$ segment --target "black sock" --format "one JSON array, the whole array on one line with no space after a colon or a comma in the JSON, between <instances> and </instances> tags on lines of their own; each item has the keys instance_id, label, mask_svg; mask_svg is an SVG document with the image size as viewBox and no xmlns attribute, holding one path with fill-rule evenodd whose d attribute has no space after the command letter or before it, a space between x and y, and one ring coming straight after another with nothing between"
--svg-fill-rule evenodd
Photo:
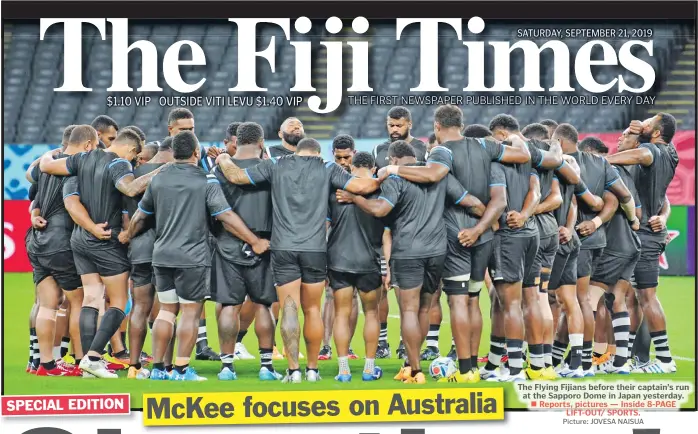
<instances>
[{"instance_id":1,"label":"black sock","mask_svg":"<svg viewBox=\"0 0 698 434\"><path fill-rule=\"evenodd\" d=\"M310 368L306 367L306 373L310 371L315 371L317 374L319 371L319 369L317 368Z\"/></svg>"},{"instance_id":2,"label":"black sock","mask_svg":"<svg viewBox=\"0 0 698 434\"><path fill-rule=\"evenodd\" d=\"M545 367L544 356L543 344L530 344L528 350L529 348L529 352L530 368L533 370L540 370Z\"/></svg>"},{"instance_id":3,"label":"black sock","mask_svg":"<svg viewBox=\"0 0 698 434\"><path fill-rule=\"evenodd\" d=\"M131 364L130 366L136 368L134 369L140 370L142 368L142 364L139 362L135 364Z\"/></svg>"},{"instance_id":4,"label":"black sock","mask_svg":"<svg viewBox=\"0 0 698 434\"><path fill-rule=\"evenodd\" d=\"M167 372L171 372L174 368L175 367L171 364L165 366L165 369Z\"/></svg>"},{"instance_id":5,"label":"black sock","mask_svg":"<svg viewBox=\"0 0 698 434\"><path fill-rule=\"evenodd\" d=\"M460 374L464 374L468 373L471 369L472 367L470 358L465 358L467 359L458 359L458 363L459 371Z\"/></svg>"},{"instance_id":6,"label":"black sock","mask_svg":"<svg viewBox=\"0 0 698 434\"><path fill-rule=\"evenodd\" d=\"M128 351L126 349L114 354L113 352L112 356L116 358L123 358L128 355Z\"/></svg>"},{"instance_id":7,"label":"black sock","mask_svg":"<svg viewBox=\"0 0 698 434\"><path fill-rule=\"evenodd\" d=\"M240 330L237 336L236 344L237 343L241 343L243 339L247 333L247 330Z\"/></svg>"},{"instance_id":8,"label":"black sock","mask_svg":"<svg viewBox=\"0 0 698 434\"><path fill-rule=\"evenodd\" d=\"M206 319L200 319L199 322L198 334L196 344L196 352L201 353L208 345L207 338L206 323Z\"/></svg>"},{"instance_id":9,"label":"black sock","mask_svg":"<svg viewBox=\"0 0 698 434\"><path fill-rule=\"evenodd\" d=\"M61 340L61 358L63 358L68 354L70 341L70 337L63 337Z\"/></svg>"},{"instance_id":10,"label":"black sock","mask_svg":"<svg viewBox=\"0 0 698 434\"><path fill-rule=\"evenodd\" d=\"M478 369L478 357L477 355L473 355L472 357L471 355L471 364L472 368Z\"/></svg>"},{"instance_id":11,"label":"black sock","mask_svg":"<svg viewBox=\"0 0 698 434\"><path fill-rule=\"evenodd\" d=\"M287 370L289 376L296 372L298 372L301 370L299 369L290 369L289 367L288 372Z\"/></svg>"},{"instance_id":12,"label":"black sock","mask_svg":"<svg viewBox=\"0 0 698 434\"><path fill-rule=\"evenodd\" d=\"M184 374L189 365L187 364L180 366L174 366L174 370L178 373L180 374Z\"/></svg>"},{"instance_id":13,"label":"black sock","mask_svg":"<svg viewBox=\"0 0 698 434\"><path fill-rule=\"evenodd\" d=\"M380 323L380 325L379 344L387 343L388 326L387 322L385 323Z\"/></svg>"},{"instance_id":14,"label":"black sock","mask_svg":"<svg viewBox=\"0 0 698 434\"><path fill-rule=\"evenodd\" d=\"M634 355L638 357L639 361L646 362L650 360L650 354L651 338L646 317L642 322L637 332L633 347L633 351Z\"/></svg>"},{"instance_id":15,"label":"black sock","mask_svg":"<svg viewBox=\"0 0 698 434\"><path fill-rule=\"evenodd\" d=\"M103 351L109 341L119 328L125 317L125 313L121 309L114 307L109 307L106 312L90 346L88 351L94 351L99 352Z\"/></svg>"},{"instance_id":16,"label":"black sock","mask_svg":"<svg viewBox=\"0 0 698 434\"><path fill-rule=\"evenodd\" d=\"M54 360L50 360L52 361L45 363L41 363L41 365L44 369L49 371L54 369L56 368L56 364Z\"/></svg>"},{"instance_id":17,"label":"black sock","mask_svg":"<svg viewBox=\"0 0 698 434\"><path fill-rule=\"evenodd\" d=\"M222 370L226 368L228 368L230 371L235 372L235 370L232 362L228 363L222 363Z\"/></svg>"},{"instance_id":18,"label":"black sock","mask_svg":"<svg viewBox=\"0 0 698 434\"><path fill-rule=\"evenodd\" d=\"M420 369L418 370L412 370L411 373L411 377L417 377L415 376L423 371Z\"/></svg>"},{"instance_id":19,"label":"black sock","mask_svg":"<svg viewBox=\"0 0 698 434\"><path fill-rule=\"evenodd\" d=\"M156 370L164 371L165 370L165 366L164 362L158 362L153 364L153 369L158 369Z\"/></svg>"},{"instance_id":20,"label":"black sock","mask_svg":"<svg viewBox=\"0 0 698 434\"><path fill-rule=\"evenodd\" d=\"M582 354L582 369L585 371L589 370L592 366L592 360L591 355L593 348L593 341L583 341Z\"/></svg>"},{"instance_id":21,"label":"black sock","mask_svg":"<svg viewBox=\"0 0 698 434\"><path fill-rule=\"evenodd\" d=\"M97 362L97 361L101 360L101 357L97 356L87 356L89 360L93 362Z\"/></svg>"},{"instance_id":22,"label":"black sock","mask_svg":"<svg viewBox=\"0 0 698 434\"><path fill-rule=\"evenodd\" d=\"M545 367L551 367L552 365L552 358L553 348L552 344L543 344L545 360Z\"/></svg>"},{"instance_id":23,"label":"black sock","mask_svg":"<svg viewBox=\"0 0 698 434\"><path fill-rule=\"evenodd\" d=\"M30 361L34 369L38 369L40 362L40 356L39 352L38 339L35 328L30 328Z\"/></svg>"},{"instance_id":24,"label":"black sock","mask_svg":"<svg viewBox=\"0 0 698 434\"><path fill-rule=\"evenodd\" d=\"M91 346L97 330L97 324L99 313L98 309L92 307L86 306L80 310L79 325L82 350L86 352Z\"/></svg>"},{"instance_id":25,"label":"black sock","mask_svg":"<svg viewBox=\"0 0 698 434\"><path fill-rule=\"evenodd\" d=\"M598 358L602 356L604 354L596 353L598 352L593 352L592 355L594 358Z\"/></svg>"},{"instance_id":26,"label":"black sock","mask_svg":"<svg viewBox=\"0 0 698 434\"><path fill-rule=\"evenodd\" d=\"M123 346L126 352L128 351L127 346L127 342L126 337L127 339L127 335L126 331L122 331L121 333L120 331L120 335Z\"/></svg>"},{"instance_id":27,"label":"black sock","mask_svg":"<svg viewBox=\"0 0 698 434\"><path fill-rule=\"evenodd\" d=\"M153 331L152 330L154 325L154 321L148 321L148 324L149 330Z\"/></svg>"},{"instance_id":28,"label":"black sock","mask_svg":"<svg viewBox=\"0 0 698 434\"><path fill-rule=\"evenodd\" d=\"M274 371L272 363L272 352L273 350L271 348L267 349L260 348L259 351L260 355L261 365L262 368L266 367L269 371Z\"/></svg>"},{"instance_id":29,"label":"black sock","mask_svg":"<svg viewBox=\"0 0 698 434\"><path fill-rule=\"evenodd\" d=\"M508 362L510 371L510 375L517 375L521 372L523 365L523 353L522 348L523 344L523 340L519 339L510 339L506 338L506 344L508 356Z\"/></svg>"}]
</instances>

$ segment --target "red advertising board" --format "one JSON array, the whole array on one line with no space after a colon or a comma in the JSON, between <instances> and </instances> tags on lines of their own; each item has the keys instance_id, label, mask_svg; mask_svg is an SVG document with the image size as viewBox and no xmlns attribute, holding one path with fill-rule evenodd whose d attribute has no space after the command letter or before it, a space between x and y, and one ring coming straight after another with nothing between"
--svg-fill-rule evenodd
<instances>
[{"instance_id":1,"label":"red advertising board","mask_svg":"<svg viewBox=\"0 0 698 434\"><path fill-rule=\"evenodd\" d=\"M32 270L26 251L25 237L31 225L29 210L30 204L30 200L5 200L3 203L4 218L3 223L3 263L5 272L28 272Z\"/></svg>"}]
</instances>

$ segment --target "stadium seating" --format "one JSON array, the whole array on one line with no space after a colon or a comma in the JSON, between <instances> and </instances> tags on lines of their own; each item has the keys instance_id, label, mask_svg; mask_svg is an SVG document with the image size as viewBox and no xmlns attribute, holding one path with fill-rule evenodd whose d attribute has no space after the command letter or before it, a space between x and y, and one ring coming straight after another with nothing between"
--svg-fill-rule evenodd
<instances>
[{"instance_id":1,"label":"stadium seating","mask_svg":"<svg viewBox=\"0 0 698 434\"><path fill-rule=\"evenodd\" d=\"M65 93L52 91L63 82L63 47L62 28L55 26L50 28L44 41L39 42L39 24L13 24L5 25L6 43L4 74L4 144L59 143L63 127L72 123L88 123L97 115L105 113L115 118L120 125L136 124L142 127L150 139L161 139L166 133L166 118L170 107L162 107L154 100L148 106L107 107L107 89L111 84L111 43L99 39L94 28L85 25L83 78L85 85L94 89L91 93ZM227 89L237 82L237 35L233 24L220 21L204 24L158 24L130 21L130 40L147 39L157 46L161 61L167 46L178 40L190 40L202 45L208 64L203 67L181 67L182 77L191 84L204 77L208 80L196 95L230 95ZM394 24L372 24L370 82L376 94L391 95L407 94L419 81L419 37L415 26L408 27L396 42ZM622 128L633 118L646 116L652 107L631 105L622 106L542 106L538 105L498 106L467 105L462 107L469 123L485 123L495 114L505 111L514 115L524 124L549 117L562 121L571 121L582 131L614 131ZM290 115L308 113L284 105L280 107L195 107L196 129L201 141L221 141L226 124L234 120L254 120L264 126L268 136L274 137L282 119ZM695 34L695 28L670 24L652 25L654 32L654 58L638 48L638 56L649 62L657 72L656 84L647 94L656 95L666 87L677 61ZM258 40L258 48L266 48L272 35L276 37L277 70L273 74L265 61L258 61L259 84L268 87L268 96L287 95L294 82L295 49L283 41L283 33L278 27L263 27ZM364 106L344 104L332 117L332 125L325 125L323 130L328 136L347 132L357 137L385 137L385 114L388 106ZM439 51L440 83L450 89L449 95L460 94L467 83L467 51L451 29L443 29ZM477 40L516 41L517 24L489 24ZM413 106L412 111L415 134L424 135L432 131L432 107ZM619 66L599 68L594 71L599 82L607 82L620 73L630 86L637 86L642 79ZM141 83L141 56L137 49L129 55L129 84L136 89ZM512 56L510 72L513 87L523 84L523 53L518 50ZM553 84L552 53L545 52L541 65L541 82L544 87ZM691 105L681 117L684 129L695 127L695 107ZM486 85L492 84L492 56L486 55ZM570 46L571 58L586 40L563 40ZM174 95L159 72L159 82L164 91L151 97ZM301 36L294 33L293 39L318 40L319 33ZM326 68L318 67L314 78L324 79ZM571 69L571 86L581 90ZM626 41L619 39L610 41L617 49ZM694 81L690 89L695 89L695 76L683 76ZM476 39L465 28L465 38ZM546 40L535 40L540 46Z\"/></svg>"}]
</instances>

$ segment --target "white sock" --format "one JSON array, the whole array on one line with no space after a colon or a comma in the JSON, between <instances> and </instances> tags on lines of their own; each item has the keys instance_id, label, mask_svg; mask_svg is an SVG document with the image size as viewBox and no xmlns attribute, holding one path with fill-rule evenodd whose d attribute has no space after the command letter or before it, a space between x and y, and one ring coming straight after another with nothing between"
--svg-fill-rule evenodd
<instances>
[{"instance_id":1,"label":"white sock","mask_svg":"<svg viewBox=\"0 0 698 434\"><path fill-rule=\"evenodd\" d=\"M54 360L60 360L61 358L61 346L54 346L52 351Z\"/></svg>"},{"instance_id":2,"label":"white sock","mask_svg":"<svg viewBox=\"0 0 698 434\"><path fill-rule=\"evenodd\" d=\"M374 372L375 366L375 359L372 359L366 358L365 361L364 371L372 374Z\"/></svg>"},{"instance_id":3,"label":"white sock","mask_svg":"<svg viewBox=\"0 0 698 434\"><path fill-rule=\"evenodd\" d=\"M339 374L349 374L350 370L348 362L348 357L346 356L344 357L338 357L339 367Z\"/></svg>"}]
</instances>

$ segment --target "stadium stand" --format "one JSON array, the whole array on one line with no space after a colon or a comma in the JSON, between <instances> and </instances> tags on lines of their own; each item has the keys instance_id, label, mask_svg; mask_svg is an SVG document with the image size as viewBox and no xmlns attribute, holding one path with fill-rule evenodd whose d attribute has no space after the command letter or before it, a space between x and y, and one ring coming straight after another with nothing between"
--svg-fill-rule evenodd
<instances>
[{"instance_id":1,"label":"stadium stand","mask_svg":"<svg viewBox=\"0 0 698 434\"><path fill-rule=\"evenodd\" d=\"M40 44L38 23L14 23L5 26L4 100L4 144L59 143L63 128L69 124L90 122L97 115L107 113L121 125L138 124L150 139L160 139L165 133L166 118L170 108L152 102L144 107L107 107L106 99L112 76L110 40L102 41L91 26L84 26L83 52L86 59L83 69L84 84L95 89L88 93L65 93L52 91L63 82L63 47L62 28L51 27ZM497 106L468 105L463 107L467 122L487 122L495 113L508 112L517 117L522 124L550 117L563 121L571 120L582 131L616 131L626 126L628 121L664 109L678 115L681 129L695 129L695 45L692 39L696 29L682 24L653 24L654 56L635 46L634 53L654 66L657 75L655 85L646 95L659 95L656 107L630 105L620 106ZM307 134L322 140L343 132L358 137L384 137L386 106L364 106L344 104L339 110L325 116L310 112L305 105L294 108L280 107L195 107L197 133L202 141L220 141L226 124L234 120L256 121L264 126L268 137L275 137L280 120L294 114L305 122ZM181 67L183 78L191 84L206 76L207 81L195 95L229 95L228 89L237 82L237 35L234 25L219 21L208 24L167 24L130 21L130 42L141 39L149 40L158 47L160 63L167 47L177 40L187 39L202 45L208 64L203 67ZM386 95L405 94L420 81L418 63L420 43L416 26L409 26L396 42L394 24L380 23L371 26L370 81L375 93ZM265 61L258 61L259 84L268 88L267 96L287 96L294 82L295 48L283 41L283 33L278 27L263 27L258 40L258 48L265 48L275 35L277 67L274 74ZM452 29L442 29L439 53L441 85L449 88L449 95L460 94L467 83L467 50L456 37ZM518 25L489 23L484 32L476 36L463 29L464 39L515 42ZM642 78L618 66L592 68L598 82L606 83L621 73L630 86L640 86ZM432 128L432 107L414 106L412 110L414 131L425 136ZM313 82L321 96L325 96L327 62L322 48L318 48L313 68ZM523 83L523 51L517 50L512 53L510 69L512 86L517 87ZM141 83L141 56L138 49L129 54L129 84L136 89ZM553 82L552 52L548 49L542 54L541 83L546 88ZM345 85L351 80L351 52L346 48L343 72ZM491 86L494 67L491 52L486 52L486 84ZM293 40L314 38L331 41L332 36L312 32L307 35L292 34ZM586 40L564 39L571 51L571 59ZM175 94L166 84L159 69L159 82L164 91L150 96L171 96ZM585 94L575 79L571 70L571 85ZM618 39L610 41L617 50L626 40ZM593 58L602 54L599 47L593 51ZM540 46L547 40L533 40Z\"/></svg>"}]
</instances>

